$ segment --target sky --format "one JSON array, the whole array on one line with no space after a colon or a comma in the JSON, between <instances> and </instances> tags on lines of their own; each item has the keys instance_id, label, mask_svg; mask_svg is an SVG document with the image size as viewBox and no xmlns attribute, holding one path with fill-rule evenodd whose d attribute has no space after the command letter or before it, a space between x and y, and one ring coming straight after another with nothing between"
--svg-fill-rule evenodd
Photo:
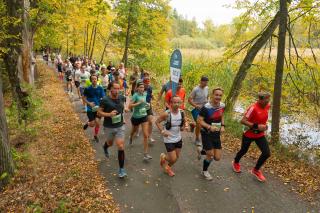
<instances>
[{"instance_id":1,"label":"sky","mask_svg":"<svg viewBox=\"0 0 320 213\"><path fill-rule=\"evenodd\" d=\"M207 19L212 19L214 24L218 24L216 25L231 23L232 19L236 16L240 14L240 11L230 8L223 7L226 5L234 5L235 0L171 0L170 4L172 8L176 8L179 14L186 16L190 20L195 17L200 27L203 27L202 23Z\"/></svg>"}]
</instances>

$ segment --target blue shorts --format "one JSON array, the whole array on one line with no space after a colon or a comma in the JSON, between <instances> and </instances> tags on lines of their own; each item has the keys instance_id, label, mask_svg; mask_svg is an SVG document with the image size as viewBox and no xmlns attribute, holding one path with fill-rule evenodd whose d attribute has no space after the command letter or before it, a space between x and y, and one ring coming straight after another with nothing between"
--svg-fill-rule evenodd
<instances>
[{"instance_id":1,"label":"blue shorts","mask_svg":"<svg viewBox=\"0 0 320 213\"><path fill-rule=\"evenodd\" d=\"M194 121L197 121L197 118L200 112L200 110L196 108L195 107L192 111L191 109L192 118L193 116Z\"/></svg>"}]
</instances>

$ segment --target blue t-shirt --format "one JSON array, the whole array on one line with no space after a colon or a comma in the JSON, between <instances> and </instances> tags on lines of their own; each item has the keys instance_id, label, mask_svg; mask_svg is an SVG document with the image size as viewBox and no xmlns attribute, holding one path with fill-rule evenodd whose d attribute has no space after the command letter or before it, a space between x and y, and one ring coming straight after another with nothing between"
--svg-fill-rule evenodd
<instances>
[{"instance_id":1,"label":"blue t-shirt","mask_svg":"<svg viewBox=\"0 0 320 213\"><path fill-rule=\"evenodd\" d=\"M148 86L145 90L146 94L147 92L146 101L147 103L151 103L152 97L152 92L153 90L151 86Z\"/></svg>"},{"instance_id":2,"label":"blue t-shirt","mask_svg":"<svg viewBox=\"0 0 320 213\"><path fill-rule=\"evenodd\" d=\"M104 93L103 87L102 87L98 85L95 87L94 88L91 84L89 87L85 88L84 92L84 96L85 96L88 102L94 102L95 104L95 106L99 106L100 104L101 99L105 96L105 91ZM87 107L88 111L92 111L92 110L91 106L88 105Z\"/></svg>"}]
</instances>

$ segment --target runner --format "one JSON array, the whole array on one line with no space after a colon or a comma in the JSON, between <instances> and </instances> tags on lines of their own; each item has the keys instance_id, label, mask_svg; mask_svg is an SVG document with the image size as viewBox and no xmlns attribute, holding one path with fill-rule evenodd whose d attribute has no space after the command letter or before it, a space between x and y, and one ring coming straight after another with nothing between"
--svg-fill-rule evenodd
<instances>
[{"instance_id":1,"label":"runner","mask_svg":"<svg viewBox=\"0 0 320 213\"><path fill-rule=\"evenodd\" d=\"M89 126L93 128L94 126L94 141L99 142L98 135L100 127L100 118L97 114L97 110L98 110L101 99L105 96L105 94L102 87L97 84L99 78L95 75L90 75L90 80L92 84L88 87L84 89L83 97L83 101L87 104L87 116L89 121L82 127L85 131Z\"/></svg>"},{"instance_id":2,"label":"runner","mask_svg":"<svg viewBox=\"0 0 320 213\"><path fill-rule=\"evenodd\" d=\"M185 103L184 105L185 100L186 92L184 88L182 87L183 81L181 77L179 80L179 81L176 92L176 96L179 96L181 98L181 102L180 109L185 110ZM165 100L166 108L170 109L172 95L172 91L171 89L166 93Z\"/></svg>"},{"instance_id":3,"label":"runner","mask_svg":"<svg viewBox=\"0 0 320 213\"><path fill-rule=\"evenodd\" d=\"M65 73L65 77L66 83L67 92L70 93L72 92L72 83L71 85L72 79L72 73L73 67L71 63L68 59L66 59L64 64L63 69Z\"/></svg>"},{"instance_id":4,"label":"runner","mask_svg":"<svg viewBox=\"0 0 320 213\"><path fill-rule=\"evenodd\" d=\"M153 115L152 104L151 102L153 98L153 89L150 82L150 74L147 72L145 72L145 76L143 80L145 92L147 93L146 100L146 101L149 105L150 106L148 110L147 111L148 118L149 130L149 139L151 143L154 143L156 141L152 138L153 122Z\"/></svg>"},{"instance_id":5,"label":"runner","mask_svg":"<svg viewBox=\"0 0 320 213\"><path fill-rule=\"evenodd\" d=\"M120 85L115 82L111 82L108 89L110 90L110 96L105 96L102 100L99 107L98 111L98 115L104 118L104 124L103 122L105 134L107 135L107 139L103 147L104 148L105 156L109 159L109 153L108 148L112 146L114 141L118 148L119 173L119 178L123 178L127 176L127 174L124 168L125 155L124 148L125 130L123 112L124 114L124 105L125 97L120 95L119 94Z\"/></svg>"},{"instance_id":6,"label":"runner","mask_svg":"<svg viewBox=\"0 0 320 213\"><path fill-rule=\"evenodd\" d=\"M172 167L176 162L179 158L182 146L182 140L181 133L184 129L185 121L184 116L184 112L178 108L181 106L181 98L178 96L173 96L171 99L171 108L160 115L156 121L156 125L163 136L164 142L167 152L167 154L161 153L160 156L160 165L170 177L174 176L176 174L172 171ZM165 121L166 121L165 125L163 126L160 124Z\"/></svg>"},{"instance_id":7,"label":"runner","mask_svg":"<svg viewBox=\"0 0 320 213\"><path fill-rule=\"evenodd\" d=\"M79 60L75 62L74 78L74 83L77 90L78 95L79 99L81 99L80 88L80 83L81 67L81 61Z\"/></svg>"},{"instance_id":8,"label":"runner","mask_svg":"<svg viewBox=\"0 0 320 213\"><path fill-rule=\"evenodd\" d=\"M242 140L241 149L237 154L234 160L232 165L235 172L240 173L241 171L240 163L240 159L246 154L253 140L259 148L261 152L261 154L257 162L255 167L250 171L259 181L264 182L266 179L262 173L260 169L262 166L271 155L269 147L268 142L265 136L265 132L268 128L267 124L268 118L268 112L270 108L270 104L269 103L271 94L267 92L258 92L258 101L254 104L249 107L242 119L241 123L246 126L246 130L243 135Z\"/></svg>"},{"instance_id":9,"label":"runner","mask_svg":"<svg viewBox=\"0 0 320 213\"><path fill-rule=\"evenodd\" d=\"M149 160L153 158L148 154L148 141L149 133L148 126L149 126L148 122L148 118L147 111L150 107L149 105L146 101L147 94L144 90L144 84L140 81L137 85L137 91L133 96L130 102L129 107L131 109L133 109L133 113L131 118L132 128L130 135L129 142L129 144L132 144L133 136L137 131L140 125L141 125L143 134L144 154L144 160Z\"/></svg>"},{"instance_id":10,"label":"runner","mask_svg":"<svg viewBox=\"0 0 320 213\"><path fill-rule=\"evenodd\" d=\"M160 92L158 98L158 102L160 102L163 94L167 95L166 94L172 87L171 80L167 82L168 83L163 84ZM166 109L167 111L167 108Z\"/></svg>"},{"instance_id":11,"label":"runner","mask_svg":"<svg viewBox=\"0 0 320 213\"><path fill-rule=\"evenodd\" d=\"M107 92L107 88L110 82L109 83L109 79L108 70L107 70L105 65L102 65L100 70L102 82L102 86L104 89L105 93Z\"/></svg>"},{"instance_id":12,"label":"runner","mask_svg":"<svg viewBox=\"0 0 320 213\"><path fill-rule=\"evenodd\" d=\"M60 81L61 80L63 80L63 62L61 54L58 54L57 57L57 67Z\"/></svg>"},{"instance_id":13,"label":"runner","mask_svg":"<svg viewBox=\"0 0 320 213\"><path fill-rule=\"evenodd\" d=\"M121 78L120 77L120 73L117 71L116 70L113 74L113 79L111 80L119 84L120 86L120 95L126 96L127 94L127 85L125 80Z\"/></svg>"},{"instance_id":14,"label":"runner","mask_svg":"<svg viewBox=\"0 0 320 213\"><path fill-rule=\"evenodd\" d=\"M90 78L90 72L89 74L86 70L85 72L86 66L84 65L82 65L80 71L80 77L79 75L80 83L80 93L81 97L83 96L84 88L85 90L87 80ZM87 109L86 104L83 99L82 99L84 108L85 113Z\"/></svg>"},{"instance_id":15,"label":"runner","mask_svg":"<svg viewBox=\"0 0 320 213\"><path fill-rule=\"evenodd\" d=\"M121 80L122 79L125 79L126 77L126 70L123 62L121 62L119 66L118 71L120 75Z\"/></svg>"},{"instance_id":16,"label":"runner","mask_svg":"<svg viewBox=\"0 0 320 213\"><path fill-rule=\"evenodd\" d=\"M114 68L112 61L109 61L109 63L107 67L107 71L108 69L111 73L111 69Z\"/></svg>"},{"instance_id":17,"label":"runner","mask_svg":"<svg viewBox=\"0 0 320 213\"><path fill-rule=\"evenodd\" d=\"M200 110L208 101L208 83L209 79L205 76L201 76L200 84L193 89L188 100L188 101L194 108L191 112L193 118L196 123L195 134L195 144L197 147L198 158L200 161L201 157L201 153L202 147L201 149L200 132L200 125L197 121L197 118L200 112Z\"/></svg>"},{"instance_id":18,"label":"runner","mask_svg":"<svg viewBox=\"0 0 320 213\"><path fill-rule=\"evenodd\" d=\"M212 180L212 177L208 171L208 168L213 159L216 161L219 161L221 157L221 149L222 149L220 136L221 132L224 132L224 126L225 128L224 119L223 115L225 106L222 102L221 104L221 99L224 91L220 88L215 88L212 92L210 102L206 103L201 109L198 118L198 122L202 128L201 129L202 144L204 149L206 153L206 157L203 161L203 166L202 175L208 180Z\"/></svg>"}]
</instances>

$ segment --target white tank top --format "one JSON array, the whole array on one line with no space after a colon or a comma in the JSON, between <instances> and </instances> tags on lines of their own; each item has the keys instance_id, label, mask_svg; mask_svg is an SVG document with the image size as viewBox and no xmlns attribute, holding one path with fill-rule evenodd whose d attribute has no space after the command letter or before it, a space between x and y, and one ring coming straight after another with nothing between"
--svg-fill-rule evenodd
<instances>
[{"instance_id":1,"label":"white tank top","mask_svg":"<svg viewBox=\"0 0 320 213\"><path fill-rule=\"evenodd\" d=\"M169 136L168 137L164 137L164 143L176 143L180 141L181 141L182 137L181 136L181 132L180 127L182 120L182 118L180 110L179 111L177 114L173 114L172 112L167 112L169 113L167 114L171 113L171 126L170 130L168 130L164 129L169 132ZM170 114L169 116L168 114L168 119L169 119Z\"/></svg>"}]
</instances>

